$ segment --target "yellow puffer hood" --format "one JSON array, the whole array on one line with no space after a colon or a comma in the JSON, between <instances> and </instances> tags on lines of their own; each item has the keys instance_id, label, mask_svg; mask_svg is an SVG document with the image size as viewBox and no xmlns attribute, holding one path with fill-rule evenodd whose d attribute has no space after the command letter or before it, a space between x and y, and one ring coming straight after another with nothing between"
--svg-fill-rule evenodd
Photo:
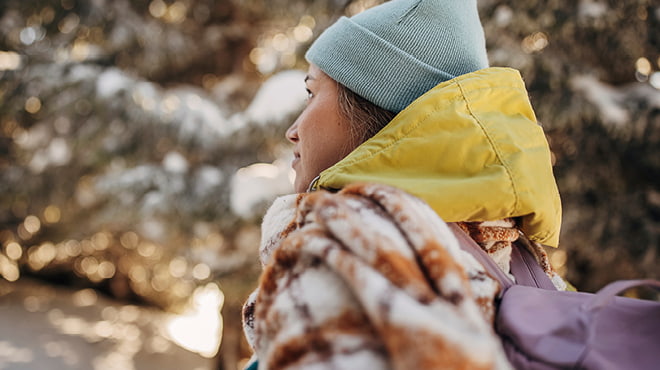
<instances>
[{"instance_id":1,"label":"yellow puffer hood","mask_svg":"<svg viewBox=\"0 0 660 370\"><path fill-rule=\"evenodd\" d=\"M508 217L521 217L521 229L532 240L554 247L558 245L561 217L560 198L552 171L550 151L542 129L537 123L523 82L518 71L506 68L486 68L442 83L420 97L398 115L380 132L357 148L344 159L321 173L316 186L329 189L339 189L350 183L361 182L383 183L400 188L423 199L447 222L496 220Z\"/></svg>"}]
</instances>

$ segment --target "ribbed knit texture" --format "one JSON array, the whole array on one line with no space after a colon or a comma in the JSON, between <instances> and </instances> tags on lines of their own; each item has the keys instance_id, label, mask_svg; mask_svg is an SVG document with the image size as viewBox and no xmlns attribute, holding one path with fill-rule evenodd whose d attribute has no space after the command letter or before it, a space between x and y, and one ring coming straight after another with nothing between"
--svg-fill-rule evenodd
<instances>
[{"instance_id":1,"label":"ribbed knit texture","mask_svg":"<svg viewBox=\"0 0 660 370\"><path fill-rule=\"evenodd\" d=\"M343 17L322 33L312 45L306 55L307 60L317 66L335 80L376 105L398 113L420 96L438 84L464 74L488 67L484 36L475 0L394 0L367 10L350 18Z\"/></svg>"}]
</instances>

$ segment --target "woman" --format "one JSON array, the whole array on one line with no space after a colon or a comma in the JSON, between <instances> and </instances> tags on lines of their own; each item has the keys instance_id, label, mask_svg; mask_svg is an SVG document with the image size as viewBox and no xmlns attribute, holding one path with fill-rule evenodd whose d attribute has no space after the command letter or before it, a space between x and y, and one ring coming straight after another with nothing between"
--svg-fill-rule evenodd
<instances>
[{"instance_id":1,"label":"woman","mask_svg":"<svg viewBox=\"0 0 660 370\"><path fill-rule=\"evenodd\" d=\"M552 171L548 144L536 120L518 71L488 67L484 38L475 1L423 0L394 0L349 18L341 18L315 41L306 54L310 67L306 80L308 105L285 135L294 145L295 191L305 194L277 200L264 218L261 252L265 269L258 288L245 307L246 332L263 368L352 368L473 367L504 368L508 366L487 324L492 318L492 303L498 289L475 262L461 253L442 221L458 223L508 273L512 243L521 237L530 241L539 262L560 289L564 284L552 270L540 244L557 247L562 210ZM321 189L340 193L309 192ZM424 321L410 320L409 313Z\"/></svg>"}]
</instances>

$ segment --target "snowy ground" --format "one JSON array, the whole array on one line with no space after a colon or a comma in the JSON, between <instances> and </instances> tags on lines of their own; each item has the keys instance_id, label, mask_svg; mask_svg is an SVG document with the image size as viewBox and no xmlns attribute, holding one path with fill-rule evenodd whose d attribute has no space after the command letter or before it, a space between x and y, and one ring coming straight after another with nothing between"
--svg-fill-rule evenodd
<instances>
[{"instance_id":1,"label":"snowy ground","mask_svg":"<svg viewBox=\"0 0 660 370\"><path fill-rule=\"evenodd\" d=\"M11 369L87 369L157 369L161 370L174 369L214 369L214 361L184 348L171 335L172 323L177 317L157 310L129 305L123 305L100 295L89 289L77 290L50 286L40 282L22 279L15 283L9 284L3 282L0 287L0 370Z\"/></svg>"}]
</instances>

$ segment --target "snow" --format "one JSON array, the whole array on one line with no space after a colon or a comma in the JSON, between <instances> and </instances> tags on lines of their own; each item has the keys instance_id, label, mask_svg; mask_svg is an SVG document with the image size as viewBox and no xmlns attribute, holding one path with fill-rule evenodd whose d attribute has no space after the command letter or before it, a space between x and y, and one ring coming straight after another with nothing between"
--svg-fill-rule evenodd
<instances>
[{"instance_id":1,"label":"snow","mask_svg":"<svg viewBox=\"0 0 660 370\"><path fill-rule=\"evenodd\" d=\"M140 165L135 167L125 170L118 174L116 173L111 173L100 178L97 183L97 187L100 192L109 194L120 193L126 191L130 191L134 193L138 193L147 189L153 184L158 182L158 175L156 167L149 165Z\"/></svg>"},{"instance_id":2,"label":"snow","mask_svg":"<svg viewBox=\"0 0 660 370\"><path fill-rule=\"evenodd\" d=\"M67 142L64 138L59 137L53 139L47 149L47 155L52 165L59 166L67 164L71 159L72 153L70 147Z\"/></svg>"},{"instance_id":3,"label":"snow","mask_svg":"<svg viewBox=\"0 0 660 370\"><path fill-rule=\"evenodd\" d=\"M142 196L142 205L141 210L144 215L149 215L157 213L164 214L168 212L172 205L165 193L160 191L151 191ZM128 202L124 202L124 204L129 204Z\"/></svg>"},{"instance_id":4,"label":"snow","mask_svg":"<svg viewBox=\"0 0 660 370\"><path fill-rule=\"evenodd\" d=\"M592 76L584 75L572 77L570 82L574 89L583 93L586 98L598 108L603 122L619 126L625 125L630 119L629 113L621 103L623 98L622 93L610 86L601 82Z\"/></svg>"},{"instance_id":5,"label":"snow","mask_svg":"<svg viewBox=\"0 0 660 370\"><path fill-rule=\"evenodd\" d=\"M162 162L163 168L168 172L175 174L185 174L188 170L188 162L184 156L179 153L175 151L171 151L166 154Z\"/></svg>"},{"instance_id":6,"label":"snow","mask_svg":"<svg viewBox=\"0 0 660 370\"><path fill-rule=\"evenodd\" d=\"M32 172L37 174L42 172L46 168L48 164L48 159L43 151L40 150L34 153L28 165L29 168Z\"/></svg>"},{"instance_id":7,"label":"snow","mask_svg":"<svg viewBox=\"0 0 660 370\"><path fill-rule=\"evenodd\" d=\"M305 73L298 70L288 70L276 74L265 82L255 96L252 102L245 111L245 118L249 121L257 122L263 125L273 122L280 122L289 115L293 114L301 109L304 103L306 97L304 79Z\"/></svg>"},{"instance_id":8,"label":"snow","mask_svg":"<svg viewBox=\"0 0 660 370\"><path fill-rule=\"evenodd\" d=\"M70 84L85 83L89 81L94 81L98 76L99 68L95 66L83 64L74 64L68 72L66 76L66 83Z\"/></svg>"},{"instance_id":9,"label":"snow","mask_svg":"<svg viewBox=\"0 0 660 370\"><path fill-rule=\"evenodd\" d=\"M581 0L578 6L578 18L582 19L589 18L594 18L594 19L602 17L607 14L608 10L608 5L598 1L590 0Z\"/></svg>"},{"instance_id":10,"label":"snow","mask_svg":"<svg viewBox=\"0 0 660 370\"><path fill-rule=\"evenodd\" d=\"M224 177L223 173L217 168L212 166L207 165L201 167L195 172L194 179L194 192L200 196L210 195L212 191L222 184Z\"/></svg>"},{"instance_id":11,"label":"snow","mask_svg":"<svg viewBox=\"0 0 660 370\"><path fill-rule=\"evenodd\" d=\"M28 130L24 131L20 131L16 137L15 142L21 149L26 150L35 150L46 145L51 138L51 134L49 129L47 125L43 124L38 124Z\"/></svg>"},{"instance_id":12,"label":"snow","mask_svg":"<svg viewBox=\"0 0 660 370\"><path fill-rule=\"evenodd\" d=\"M657 89L660 90L660 72L653 72L649 78L649 82L651 85L652 86Z\"/></svg>"},{"instance_id":13,"label":"snow","mask_svg":"<svg viewBox=\"0 0 660 370\"><path fill-rule=\"evenodd\" d=\"M160 99L159 89L156 84L149 82L143 81L139 81L135 86L132 93L133 101L146 111L153 111L156 107L156 102L161 100Z\"/></svg>"},{"instance_id":14,"label":"snow","mask_svg":"<svg viewBox=\"0 0 660 370\"><path fill-rule=\"evenodd\" d=\"M128 90L134 81L120 70L116 68L109 68L101 73L96 83L96 94L102 98L110 98L122 91Z\"/></svg>"},{"instance_id":15,"label":"snow","mask_svg":"<svg viewBox=\"0 0 660 370\"><path fill-rule=\"evenodd\" d=\"M72 157L72 152L70 146L64 138L59 137L52 139L50 129L44 125L38 125L33 128L20 134L16 142L22 149L33 151L33 155L29 162L28 166L33 173L40 173L49 166L61 166L69 163Z\"/></svg>"},{"instance_id":16,"label":"snow","mask_svg":"<svg viewBox=\"0 0 660 370\"><path fill-rule=\"evenodd\" d=\"M238 170L233 177L231 181L230 206L233 212L243 218L247 219L255 217L263 211L263 205L270 202L278 196L294 191L290 179L290 173L291 169L288 161L281 160L277 160L271 164L265 163L256 163Z\"/></svg>"},{"instance_id":17,"label":"snow","mask_svg":"<svg viewBox=\"0 0 660 370\"><path fill-rule=\"evenodd\" d=\"M204 92L191 86L182 86L165 89L152 82L133 78L116 68L109 68L100 73L96 81L95 91L100 104L115 105L123 106L129 115L129 120L134 122L159 123L174 128L179 140L185 143L198 144L206 148L211 148L222 144L222 140L227 140L238 130L242 128L242 122L232 122L226 118L225 114L216 102L205 96Z\"/></svg>"},{"instance_id":18,"label":"snow","mask_svg":"<svg viewBox=\"0 0 660 370\"><path fill-rule=\"evenodd\" d=\"M180 103L176 105L178 109L168 108L174 112L175 119L180 120L180 126L179 130L181 138L197 138L201 141L210 144L209 140L216 138L226 138L232 135L237 128L229 124L224 113L216 103L210 99L201 96L199 91L181 88L172 92L170 96L175 96Z\"/></svg>"},{"instance_id":19,"label":"snow","mask_svg":"<svg viewBox=\"0 0 660 370\"><path fill-rule=\"evenodd\" d=\"M647 82L635 82L617 86L613 86L602 82L595 77L590 75L578 75L570 79L571 88L580 93L597 108L599 114L603 124L614 128L619 129L629 126L636 107L641 106L653 108L660 108L660 90Z\"/></svg>"},{"instance_id":20,"label":"snow","mask_svg":"<svg viewBox=\"0 0 660 370\"><path fill-rule=\"evenodd\" d=\"M493 17L495 24L501 27L505 27L511 23L514 14L512 9L505 5L499 5L496 9Z\"/></svg>"}]
</instances>

